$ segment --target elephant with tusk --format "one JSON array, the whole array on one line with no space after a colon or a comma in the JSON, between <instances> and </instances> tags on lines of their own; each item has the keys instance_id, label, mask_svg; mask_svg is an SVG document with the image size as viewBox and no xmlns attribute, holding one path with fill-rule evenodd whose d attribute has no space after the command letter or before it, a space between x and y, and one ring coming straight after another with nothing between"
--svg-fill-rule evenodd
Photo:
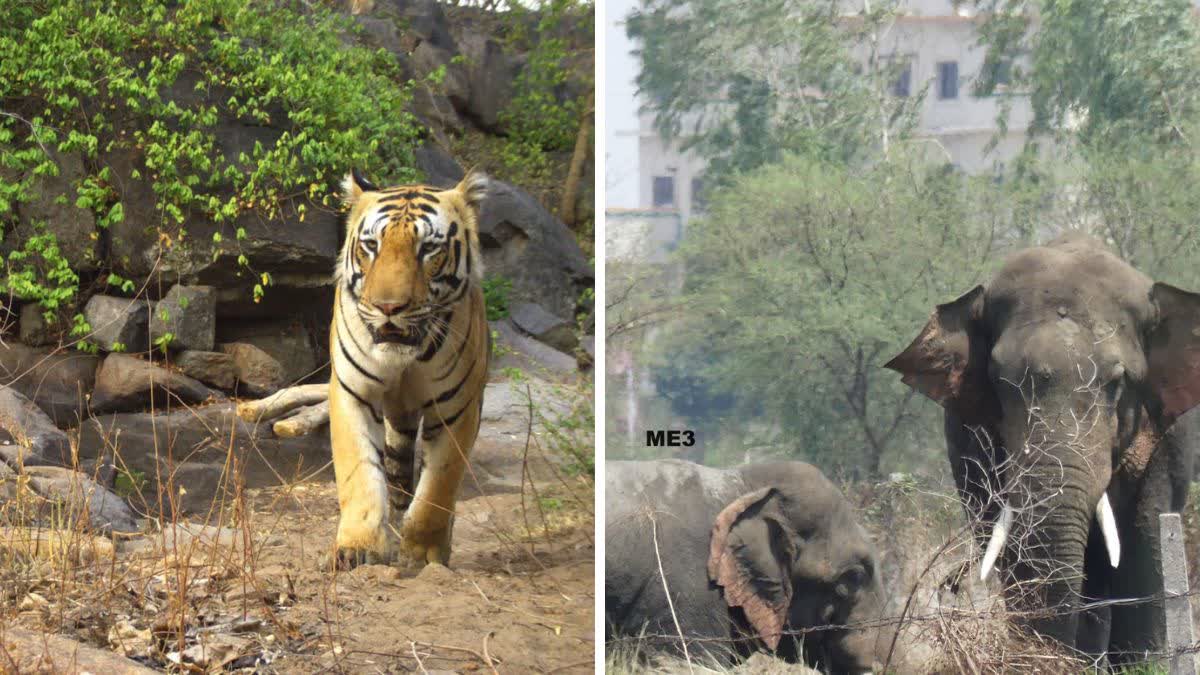
<instances>
[{"instance_id":1,"label":"elephant with tusk","mask_svg":"<svg viewBox=\"0 0 1200 675\"><path fill-rule=\"evenodd\" d=\"M995 569L1005 587L1007 604L1022 625L1093 656L1104 655L1116 666L1164 649L1165 638L1157 515L1185 508L1194 452L1200 437L1200 411L1188 413L1200 400L1200 296L1151 280L1089 237L1073 234L1012 254L989 282L938 308L913 342L886 365L902 374L905 383L942 405L949 458L960 497L986 545L979 573L985 580ZM1146 601L1106 605L1095 600L1142 598Z\"/></svg>"}]
</instances>

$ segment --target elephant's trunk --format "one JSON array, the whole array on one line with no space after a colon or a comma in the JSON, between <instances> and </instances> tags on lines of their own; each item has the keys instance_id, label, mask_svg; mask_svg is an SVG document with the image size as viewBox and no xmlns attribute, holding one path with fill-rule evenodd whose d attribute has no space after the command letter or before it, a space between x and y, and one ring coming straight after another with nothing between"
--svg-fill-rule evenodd
<instances>
[{"instance_id":1,"label":"elephant's trunk","mask_svg":"<svg viewBox=\"0 0 1200 675\"><path fill-rule=\"evenodd\" d=\"M1021 621L1041 634L1072 644L1075 640L1084 568L1084 556L1092 520L1100 511L1101 525L1112 524L1110 553L1119 560L1119 549L1111 509L1102 497L1111 475L1111 467L1106 455L1089 452L1078 445L1079 438L1043 440L1042 446L1021 453L1009 468L1012 472L1007 503L1012 510L1012 529L1004 554L1009 581L1022 580L1019 584L1009 588L1010 608L1025 613ZM1089 457L1102 459L1088 461Z\"/></svg>"},{"instance_id":2,"label":"elephant's trunk","mask_svg":"<svg viewBox=\"0 0 1200 675\"><path fill-rule=\"evenodd\" d=\"M882 585L876 580L855 605L845 622L850 628L831 632L824 642L829 667L833 673L865 673L881 666L887 655L895 630L895 626L885 626L883 619L885 597Z\"/></svg>"}]
</instances>

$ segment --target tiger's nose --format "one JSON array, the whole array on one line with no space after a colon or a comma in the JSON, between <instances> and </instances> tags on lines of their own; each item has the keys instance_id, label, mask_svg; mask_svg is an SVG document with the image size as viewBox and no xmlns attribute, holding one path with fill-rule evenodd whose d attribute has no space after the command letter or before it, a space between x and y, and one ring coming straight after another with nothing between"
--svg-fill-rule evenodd
<instances>
[{"instance_id":1,"label":"tiger's nose","mask_svg":"<svg viewBox=\"0 0 1200 675\"><path fill-rule=\"evenodd\" d=\"M407 302L375 302L374 305L378 310L388 316L394 315L404 310L411 303Z\"/></svg>"}]
</instances>

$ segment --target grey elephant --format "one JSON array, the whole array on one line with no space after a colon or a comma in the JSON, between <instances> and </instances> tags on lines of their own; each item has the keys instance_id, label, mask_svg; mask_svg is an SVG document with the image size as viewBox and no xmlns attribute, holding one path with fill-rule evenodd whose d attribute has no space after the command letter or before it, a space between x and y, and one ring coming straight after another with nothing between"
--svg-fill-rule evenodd
<instances>
[{"instance_id":1,"label":"grey elephant","mask_svg":"<svg viewBox=\"0 0 1200 675\"><path fill-rule=\"evenodd\" d=\"M944 428L952 472L969 517L978 518L980 545L987 541L979 571L984 579L996 568L1005 584L1007 604L1022 625L1091 655L1107 654L1111 664L1122 664L1164 648L1163 582L1159 565L1158 514L1184 509L1199 425L1193 413L1181 419L1200 399L1200 296L1147 278L1090 237L1074 234L1012 255L986 286L978 286L951 303L939 305L914 342L886 366L902 373L904 382L944 406ZM1087 609L1089 603L1114 598L1150 598L1144 601Z\"/></svg>"},{"instance_id":2,"label":"grey elephant","mask_svg":"<svg viewBox=\"0 0 1200 675\"><path fill-rule=\"evenodd\" d=\"M882 638L877 626L885 600L870 542L843 495L813 466L799 462L754 464L719 470L679 460L645 462L606 462L605 639L627 637L642 647L680 649L680 633L688 645L689 655L728 663L764 648L789 661L802 661L830 672L867 672L890 641Z\"/></svg>"}]
</instances>

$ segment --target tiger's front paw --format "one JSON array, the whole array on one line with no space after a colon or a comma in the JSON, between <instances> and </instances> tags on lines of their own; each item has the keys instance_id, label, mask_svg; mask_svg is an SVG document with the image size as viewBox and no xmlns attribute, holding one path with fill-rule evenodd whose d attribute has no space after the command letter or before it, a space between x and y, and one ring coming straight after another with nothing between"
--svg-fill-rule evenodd
<instances>
[{"instance_id":1,"label":"tiger's front paw","mask_svg":"<svg viewBox=\"0 0 1200 675\"><path fill-rule=\"evenodd\" d=\"M388 564L394 559L395 549L394 543L384 527L368 527L361 523L348 523L343 520L339 525L336 541L336 551L331 555L327 555L322 562L324 567L346 570L365 564Z\"/></svg>"},{"instance_id":2,"label":"tiger's front paw","mask_svg":"<svg viewBox=\"0 0 1200 675\"><path fill-rule=\"evenodd\" d=\"M323 556L320 563L321 568L332 571L348 571L362 565L390 564L393 556L390 552L380 552L367 549L355 548L344 548L338 547L334 553Z\"/></svg>"},{"instance_id":3,"label":"tiger's front paw","mask_svg":"<svg viewBox=\"0 0 1200 675\"><path fill-rule=\"evenodd\" d=\"M398 549L397 559L400 565L409 569L419 570L428 564L438 564L447 565L450 557L450 542L451 530L449 526L437 529L425 531L406 526L402 531Z\"/></svg>"}]
</instances>

